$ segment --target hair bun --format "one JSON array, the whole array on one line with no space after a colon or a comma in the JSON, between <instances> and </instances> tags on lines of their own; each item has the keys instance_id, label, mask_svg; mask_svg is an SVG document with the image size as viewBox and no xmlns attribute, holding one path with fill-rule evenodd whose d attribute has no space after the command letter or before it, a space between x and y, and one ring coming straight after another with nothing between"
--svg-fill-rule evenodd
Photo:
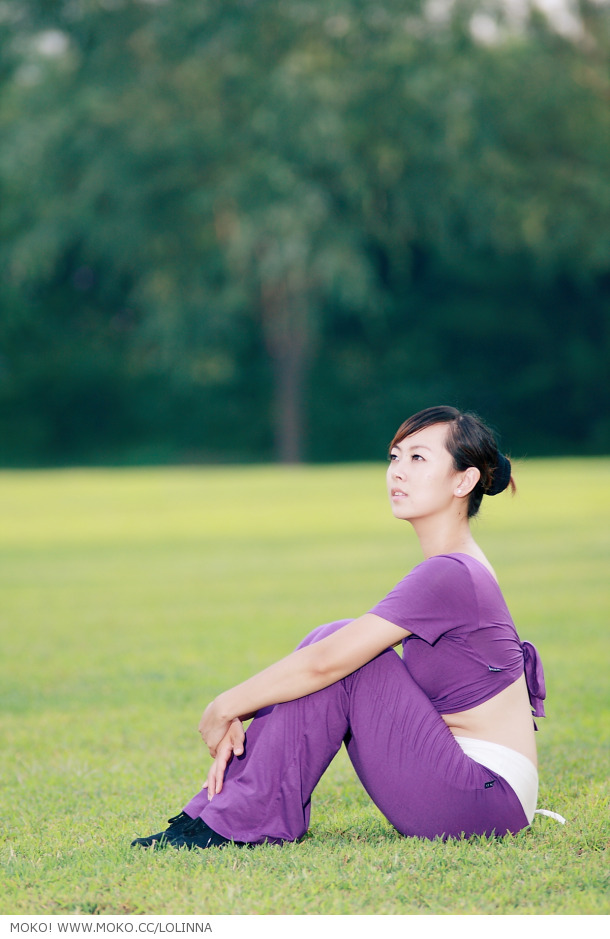
<instances>
[{"instance_id":1,"label":"hair bun","mask_svg":"<svg viewBox=\"0 0 610 939\"><path fill-rule=\"evenodd\" d=\"M510 482L512 469L510 460L500 453L498 453L498 463L493 472L493 476L491 484L485 494L492 496L500 493L506 489Z\"/></svg>"}]
</instances>

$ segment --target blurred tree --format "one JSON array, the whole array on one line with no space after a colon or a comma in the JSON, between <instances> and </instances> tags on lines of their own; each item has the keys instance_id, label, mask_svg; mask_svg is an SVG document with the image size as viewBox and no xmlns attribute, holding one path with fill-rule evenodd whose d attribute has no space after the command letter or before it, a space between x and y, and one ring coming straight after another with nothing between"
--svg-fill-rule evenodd
<instances>
[{"instance_id":1,"label":"blurred tree","mask_svg":"<svg viewBox=\"0 0 610 939\"><path fill-rule=\"evenodd\" d=\"M130 0L0 3L0 219L3 315L0 324L3 461L41 459L166 458L362 458L376 453L406 410L443 400L482 409L521 450L555 452L576 446L598 453L610 445L608 362L610 155L607 60L608 8L585 2L567 37L525 10L520 22L501 4L343 0L187 2Z\"/></svg>"}]
</instances>

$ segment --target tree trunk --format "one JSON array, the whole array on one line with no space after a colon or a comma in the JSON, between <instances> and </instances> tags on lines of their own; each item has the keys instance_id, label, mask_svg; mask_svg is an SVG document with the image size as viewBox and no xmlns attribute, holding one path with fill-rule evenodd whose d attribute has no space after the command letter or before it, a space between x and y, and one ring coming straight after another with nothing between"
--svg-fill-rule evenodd
<instances>
[{"instance_id":1,"label":"tree trunk","mask_svg":"<svg viewBox=\"0 0 610 939\"><path fill-rule=\"evenodd\" d=\"M265 343L272 362L274 384L273 416L276 459L285 464L295 464L302 461L304 454L304 395L311 348L311 333L308 304L305 292L291 289L286 279L279 282L264 282L261 289L262 324Z\"/></svg>"}]
</instances>

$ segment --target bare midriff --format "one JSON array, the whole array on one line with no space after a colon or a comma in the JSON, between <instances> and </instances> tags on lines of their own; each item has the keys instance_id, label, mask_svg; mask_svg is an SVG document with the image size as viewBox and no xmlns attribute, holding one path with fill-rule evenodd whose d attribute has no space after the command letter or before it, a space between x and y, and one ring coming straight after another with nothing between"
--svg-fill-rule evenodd
<instances>
[{"instance_id":1,"label":"bare midriff","mask_svg":"<svg viewBox=\"0 0 610 939\"><path fill-rule=\"evenodd\" d=\"M525 756L537 767L537 758L533 721L525 678L523 674L519 679L492 698L482 704L468 710L442 716L454 736L470 737L495 743L517 751Z\"/></svg>"}]
</instances>

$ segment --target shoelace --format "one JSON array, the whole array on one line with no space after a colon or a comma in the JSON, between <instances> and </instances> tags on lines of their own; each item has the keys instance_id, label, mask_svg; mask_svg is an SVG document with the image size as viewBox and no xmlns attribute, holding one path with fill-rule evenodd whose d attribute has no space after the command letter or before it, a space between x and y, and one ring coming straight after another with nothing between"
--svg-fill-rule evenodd
<instances>
[{"instance_id":1,"label":"shoelace","mask_svg":"<svg viewBox=\"0 0 610 939\"><path fill-rule=\"evenodd\" d=\"M176 816L168 819L168 823L171 825L175 824L175 823L180 821L189 816L186 816L186 813L182 812Z\"/></svg>"}]
</instances>

